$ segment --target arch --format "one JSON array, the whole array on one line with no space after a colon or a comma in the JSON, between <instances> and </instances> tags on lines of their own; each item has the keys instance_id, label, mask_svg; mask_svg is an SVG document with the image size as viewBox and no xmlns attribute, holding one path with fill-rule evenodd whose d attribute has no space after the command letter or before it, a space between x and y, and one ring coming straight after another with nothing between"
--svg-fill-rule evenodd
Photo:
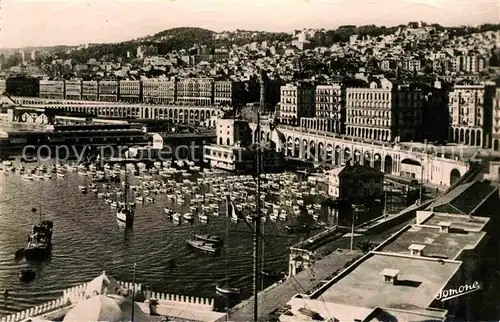
<instances>
[{"instance_id":1,"label":"arch","mask_svg":"<svg viewBox=\"0 0 500 322\"><path fill-rule=\"evenodd\" d=\"M494 139L493 142L493 147L494 151L498 151L499 149L499 141L498 139Z\"/></svg>"},{"instance_id":2,"label":"arch","mask_svg":"<svg viewBox=\"0 0 500 322\"><path fill-rule=\"evenodd\" d=\"M454 184L460 179L461 175L459 171L455 167L450 173L450 186Z\"/></svg>"},{"instance_id":3,"label":"arch","mask_svg":"<svg viewBox=\"0 0 500 322\"><path fill-rule=\"evenodd\" d=\"M341 147L337 145L334 149L334 164L336 165L340 165L341 161L341 153L342 149Z\"/></svg>"},{"instance_id":4,"label":"arch","mask_svg":"<svg viewBox=\"0 0 500 322\"><path fill-rule=\"evenodd\" d=\"M221 136L219 139L219 145L223 145L223 140Z\"/></svg>"},{"instance_id":5,"label":"arch","mask_svg":"<svg viewBox=\"0 0 500 322\"><path fill-rule=\"evenodd\" d=\"M481 130L477 130L476 139L476 146L481 146L482 136Z\"/></svg>"},{"instance_id":6,"label":"arch","mask_svg":"<svg viewBox=\"0 0 500 322\"><path fill-rule=\"evenodd\" d=\"M460 129L459 132L460 133L459 136L459 143L463 143L464 141L464 129Z\"/></svg>"},{"instance_id":7,"label":"arch","mask_svg":"<svg viewBox=\"0 0 500 322\"><path fill-rule=\"evenodd\" d=\"M325 155L325 161L330 162L331 162L333 165L335 160L334 157L335 157L334 153L334 149L331 143L328 143L326 148Z\"/></svg>"},{"instance_id":8,"label":"arch","mask_svg":"<svg viewBox=\"0 0 500 322\"><path fill-rule=\"evenodd\" d=\"M373 168L379 171L382 171L382 158L380 154L379 153L375 153L373 157L374 164Z\"/></svg>"},{"instance_id":9,"label":"arch","mask_svg":"<svg viewBox=\"0 0 500 322\"><path fill-rule=\"evenodd\" d=\"M370 152L365 152L363 156L363 165L370 166L371 166L371 164L372 156Z\"/></svg>"},{"instance_id":10,"label":"arch","mask_svg":"<svg viewBox=\"0 0 500 322\"><path fill-rule=\"evenodd\" d=\"M306 159L308 153L305 151L308 151L308 141L306 139L302 139L302 145L300 155L299 157L302 159Z\"/></svg>"},{"instance_id":11,"label":"arch","mask_svg":"<svg viewBox=\"0 0 500 322\"><path fill-rule=\"evenodd\" d=\"M466 131L465 129L465 135L464 142L466 145L470 145L471 141L470 143L470 136L468 128Z\"/></svg>"},{"instance_id":12,"label":"arch","mask_svg":"<svg viewBox=\"0 0 500 322\"><path fill-rule=\"evenodd\" d=\"M145 108L144 111L144 118L147 119L149 118L149 108Z\"/></svg>"},{"instance_id":13,"label":"arch","mask_svg":"<svg viewBox=\"0 0 500 322\"><path fill-rule=\"evenodd\" d=\"M360 151L357 149L355 149L353 153L353 156L354 164L359 164L361 160L362 156Z\"/></svg>"},{"instance_id":14,"label":"arch","mask_svg":"<svg viewBox=\"0 0 500 322\"><path fill-rule=\"evenodd\" d=\"M473 130L471 130L470 137L470 143L471 145L475 145L476 143L476 132Z\"/></svg>"},{"instance_id":15,"label":"arch","mask_svg":"<svg viewBox=\"0 0 500 322\"><path fill-rule=\"evenodd\" d=\"M406 158L401 161L401 164L406 164L416 166L421 166L421 163L418 161L413 159L407 158Z\"/></svg>"},{"instance_id":16,"label":"arch","mask_svg":"<svg viewBox=\"0 0 500 322\"><path fill-rule=\"evenodd\" d=\"M352 153L350 149L346 147L344 150L343 160L343 164L346 164L351 163L351 155Z\"/></svg>"},{"instance_id":17,"label":"arch","mask_svg":"<svg viewBox=\"0 0 500 322\"><path fill-rule=\"evenodd\" d=\"M456 128L454 130L453 142L456 143L460 142L459 141L459 130L460 129Z\"/></svg>"},{"instance_id":18,"label":"arch","mask_svg":"<svg viewBox=\"0 0 500 322\"><path fill-rule=\"evenodd\" d=\"M300 158L300 142L299 138L296 138L294 141L294 149L293 153L294 157Z\"/></svg>"},{"instance_id":19,"label":"arch","mask_svg":"<svg viewBox=\"0 0 500 322\"><path fill-rule=\"evenodd\" d=\"M230 143L230 138L227 138L226 141L226 143L229 147Z\"/></svg>"},{"instance_id":20,"label":"arch","mask_svg":"<svg viewBox=\"0 0 500 322\"><path fill-rule=\"evenodd\" d=\"M319 142L317 146L317 151L316 149L317 156L317 160L321 162L323 162L327 160L326 155L325 156L326 151L324 147L324 143L320 142Z\"/></svg>"},{"instance_id":21,"label":"arch","mask_svg":"<svg viewBox=\"0 0 500 322\"><path fill-rule=\"evenodd\" d=\"M386 155L384 159L384 173L388 174L392 174L393 164L393 160L392 156L388 155Z\"/></svg>"},{"instance_id":22,"label":"arch","mask_svg":"<svg viewBox=\"0 0 500 322\"><path fill-rule=\"evenodd\" d=\"M317 160L316 145L315 141L313 140L312 139L309 143L308 154L306 155L306 159L312 161Z\"/></svg>"}]
</instances>

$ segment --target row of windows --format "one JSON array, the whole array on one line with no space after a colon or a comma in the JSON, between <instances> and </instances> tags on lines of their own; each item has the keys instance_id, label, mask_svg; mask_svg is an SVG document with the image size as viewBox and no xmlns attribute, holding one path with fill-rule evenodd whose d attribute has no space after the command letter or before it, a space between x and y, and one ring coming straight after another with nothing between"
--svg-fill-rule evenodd
<instances>
[{"instance_id":1,"label":"row of windows","mask_svg":"<svg viewBox=\"0 0 500 322\"><path fill-rule=\"evenodd\" d=\"M347 124L354 125L369 125L374 126L389 127L390 125L390 121L385 119L364 118L352 118L348 117L347 120Z\"/></svg>"},{"instance_id":2,"label":"row of windows","mask_svg":"<svg viewBox=\"0 0 500 322\"><path fill-rule=\"evenodd\" d=\"M389 111L371 110L360 110L357 109L353 110L347 110L347 114L348 116L359 117L364 117L362 116L369 117L377 117L386 118L386 119L390 118L390 113Z\"/></svg>"}]
</instances>

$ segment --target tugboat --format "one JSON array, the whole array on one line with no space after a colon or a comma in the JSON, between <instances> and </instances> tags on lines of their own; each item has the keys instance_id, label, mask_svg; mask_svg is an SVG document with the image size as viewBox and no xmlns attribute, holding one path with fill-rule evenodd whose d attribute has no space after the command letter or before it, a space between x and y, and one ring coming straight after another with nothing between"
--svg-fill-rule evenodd
<instances>
[{"instance_id":1,"label":"tugboat","mask_svg":"<svg viewBox=\"0 0 500 322\"><path fill-rule=\"evenodd\" d=\"M119 207L117 210L116 217L117 215L117 220L123 222L129 227L133 226L134 218L135 215L133 207L131 207L127 199L129 191L127 172L125 175L125 181L124 194L123 192L124 197L124 201L123 206Z\"/></svg>"},{"instance_id":2,"label":"tugboat","mask_svg":"<svg viewBox=\"0 0 500 322\"><path fill-rule=\"evenodd\" d=\"M31 235L29 236L27 245L24 249L23 254L28 260L41 260L47 257L50 253L52 249L52 242L51 242L53 230L53 221L49 220L42 220L42 214L40 210L40 223L33 226ZM36 208L32 208L32 212L36 212ZM16 254L18 255L19 250Z\"/></svg>"},{"instance_id":3,"label":"tugboat","mask_svg":"<svg viewBox=\"0 0 500 322\"><path fill-rule=\"evenodd\" d=\"M29 282L35 279L36 275L36 273L34 270L28 269L22 269L20 272L19 277L20 275L20 280L24 282Z\"/></svg>"}]
</instances>

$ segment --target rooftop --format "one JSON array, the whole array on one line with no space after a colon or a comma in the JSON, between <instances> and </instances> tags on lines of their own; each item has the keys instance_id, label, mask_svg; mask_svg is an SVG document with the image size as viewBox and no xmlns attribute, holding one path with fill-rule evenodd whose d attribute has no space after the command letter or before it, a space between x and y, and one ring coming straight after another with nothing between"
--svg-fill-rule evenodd
<instances>
[{"instance_id":1,"label":"rooftop","mask_svg":"<svg viewBox=\"0 0 500 322\"><path fill-rule=\"evenodd\" d=\"M429 306L434 300L438 293L459 268L461 263L453 261L446 261L431 259L423 257L415 257L384 253L374 252L349 273L336 282L321 295L323 301L349 305L354 305L369 308L383 307L395 309L410 310L420 310ZM398 281L395 285L387 282L378 274L386 268L399 270Z\"/></svg>"},{"instance_id":2,"label":"rooftop","mask_svg":"<svg viewBox=\"0 0 500 322\"><path fill-rule=\"evenodd\" d=\"M455 259L459 256L463 249L472 249L485 236L485 232L452 232L440 232L438 227L434 228L428 227L426 223L426 226L415 225L403 233L395 240L383 247L380 251L389 253L393 253L406 255L410 255L409 247L415 244L425 246L423 256L442 258Z\"/></svg>"},{"instance_id":3,"label":"rooftop","mask_svg":"<svg viewBox=\"0 0 500 322\"><path fill-rule=\"evenodd\" d=\"M437 200L429 206L429 209L434 209L440 212L448 212L469 215L479 206L484 202L489 195L499 188L491 186L489 182L484 182L475 181L461 185L459 185L448 193Z\"/></svg>"}]
</instances>

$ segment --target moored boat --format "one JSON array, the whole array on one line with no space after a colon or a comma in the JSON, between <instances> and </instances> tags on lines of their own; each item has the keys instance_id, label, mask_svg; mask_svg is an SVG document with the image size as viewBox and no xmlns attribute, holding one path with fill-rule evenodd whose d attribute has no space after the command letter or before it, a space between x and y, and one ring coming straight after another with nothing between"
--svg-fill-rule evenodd
<instances>
[{"instance_id":1,"label":"moored boat","mask_svg":"<svg viewBox=\"0 0 500 322\"><path fill-rule=\"evenodd\" d=\"M189 239L186 241L188 245L196 249L212 254L217 254L220 250L220 248L215 245L211 243L209 243L202 241Z\"/></svg>"},{"instance_id":2,"label":"moored boat","mask_svg":"<svg viewBox=\"0 0 500 322\"><path fill-rule=\"evenodd\" d=\"M223 241L219 236L206 234L194 234L195 239L206 242L211 243L217 245L222 245L223 243Z\"/></svg>"}]
</instances>

